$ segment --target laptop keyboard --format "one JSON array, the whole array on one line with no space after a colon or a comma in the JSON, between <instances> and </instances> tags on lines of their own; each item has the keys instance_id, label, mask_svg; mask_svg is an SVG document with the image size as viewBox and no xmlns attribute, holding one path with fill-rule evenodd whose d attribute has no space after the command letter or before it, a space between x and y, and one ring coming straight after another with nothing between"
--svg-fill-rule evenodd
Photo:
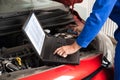
<instances>
[{"instance_id":1,"label":"laptop keyboard","mask_svg":"<svg viewBox=\"0 0 120 80\"><path fill-rule=\"evenodd\" d=\"M61 38L59 39L57 38L53 39L55 38L51 39L51 43L46 47L50 47L46 49L48 50L46 51L47 55L48 56L43 56L47 59L50 58L54 58L52 57L56 58L56 61L58 59L58 55L55 55L53 54L55 50L59 47L64 46L62 45L66 45L66 40ZM59 57L60 57L60 56L59 55Z\"/></svg>"},{"instance_id":2,"label":"laptop keyboard","mask_svg":"<svg viewBox=\"0 0 120 80\"><path fill-rule=\"evenodd\" d=\"M58 38L53 40L52 39L53 43L56 42L55 44L52 44L51 48L48 51L50 51L48 52L49 53L49 56L47 58L49 58L50 60L53 59L53 61L55 61L55 62L62 62L62 63L68 61L68 59L66 59L58 55L54 55L53 52L59 47L61 47L61 46L68 44L67 41L64 39L63 38ZM49 53L50 52L50 53Z\"/></svg>"},{"instance_id":3,"label":"laptop keyboard","mask_svg":"<svg viewBox=\"0 0 120 80\"><path fill-rule=\"evenodd\" d=\"M59 44L55 46L58 47L59 47L67 44L65 39L57 39L57 44Z\"/></svg>"}]
</instances>

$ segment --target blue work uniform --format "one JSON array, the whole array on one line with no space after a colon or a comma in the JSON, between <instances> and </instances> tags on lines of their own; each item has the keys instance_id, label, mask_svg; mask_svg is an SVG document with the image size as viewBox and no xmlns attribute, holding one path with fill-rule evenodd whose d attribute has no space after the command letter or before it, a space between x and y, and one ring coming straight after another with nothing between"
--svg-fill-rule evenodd
<instances>
[{"instance_id":1,"label":"blue work uniform","mask_svg":"<svg viewBox=\"0 0 120 80\"><path fill-rule=\"evenodd\" d=\"M114 66L115 70L115 77L114 75L115 79L113 80L120 80L120 59L119 61L120 57L120 0L96 0L93 6L92 12L91 13L89 17L87 18L84 28L81 33L78 37L76 41L78 44L79 45L82 47L87 47L88 45L95 37L101 29L103 25L107 19L108 17L115 22L118 26L118 27L114 34L115 38L117 41L117 43L115 55L115 62L114 60L115 68ZM109 27L111 27L110 25Z\"/></svg>"}]
</instances>

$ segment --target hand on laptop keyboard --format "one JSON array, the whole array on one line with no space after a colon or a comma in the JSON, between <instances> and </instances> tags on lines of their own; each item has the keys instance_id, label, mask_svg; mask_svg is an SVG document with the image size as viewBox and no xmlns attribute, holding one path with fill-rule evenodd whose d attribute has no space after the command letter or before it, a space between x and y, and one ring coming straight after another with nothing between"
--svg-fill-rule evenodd
<instances>
[{"instance_id":1,"label":"hand on laptop keyboard","mask_svg":"<svg viewBox=\"0 0 120 80\"><path fill-rule=\"evenodd\" d=\"M60 56L65 58L66 57L69 55L73 54L78 51L81 47L75 42L73 44L64 46L57 48L54 52L54 54L56 54Z\"/></svg>"}]
</instances>

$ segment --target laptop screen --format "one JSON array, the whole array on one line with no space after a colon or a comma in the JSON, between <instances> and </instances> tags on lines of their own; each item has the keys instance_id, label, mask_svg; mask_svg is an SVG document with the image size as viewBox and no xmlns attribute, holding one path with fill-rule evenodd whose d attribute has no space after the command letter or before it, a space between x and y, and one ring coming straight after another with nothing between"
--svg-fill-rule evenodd
<instances>
[{"instance_id":1,"label":"laptop screen","mask_svg":"<svg viewBox=\"0 0 120 80\"><path fill-rule=\"evenodd\" d=\"M26 34L32 43L39 55L41 54L42 49L45 37L45 34L39 22L34 13L32 13L32 14L26 22L23 29Z\"/></svg>"}]
</instances>

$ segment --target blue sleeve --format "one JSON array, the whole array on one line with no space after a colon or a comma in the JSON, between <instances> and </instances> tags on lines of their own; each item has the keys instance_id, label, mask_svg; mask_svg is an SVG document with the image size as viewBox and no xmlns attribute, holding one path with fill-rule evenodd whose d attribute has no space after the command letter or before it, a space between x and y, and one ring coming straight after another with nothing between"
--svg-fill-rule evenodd
<instances>
[{"instance_id":1,"label":"blue sleeve","mask_svg":"<svg viewBox=\"0 0 120 80\"><path fill-rule=\"evenodd\" d=\"M76 40L76 41L78 44L79 45L82 47L84 47L84 48L88 46L88 45L95 37L101 29L104 23L109 16L117 0L96 0L93 6L92 12L91 13L89 17L87 18L84 28Z\"/></svg>"}]
</instances>

